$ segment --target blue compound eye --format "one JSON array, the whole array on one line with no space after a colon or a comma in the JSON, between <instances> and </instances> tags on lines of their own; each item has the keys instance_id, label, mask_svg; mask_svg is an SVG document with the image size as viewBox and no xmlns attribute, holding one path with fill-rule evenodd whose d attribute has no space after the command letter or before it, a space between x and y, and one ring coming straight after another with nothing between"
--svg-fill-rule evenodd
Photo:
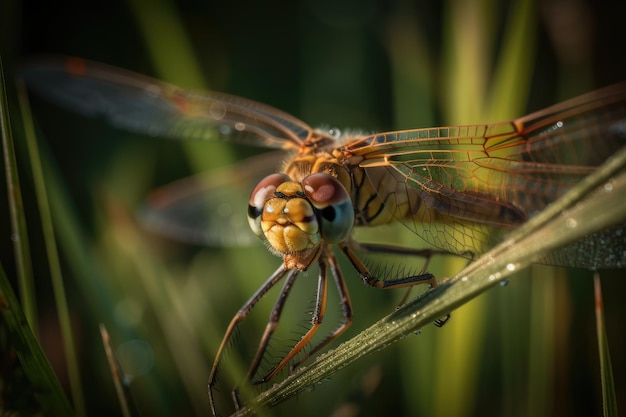
<instances>
[{"instance_id":1,"label":"blue compound eye","mask_svg":"<svg viewBox=\"0 0 626 417\"><path fill-rule=\"evenodd\" d=\"M324 173L317 173L307 176L302 182L302 187L308 199L317 210L319 217L321 235L324 240L329 243L338 243L344 240L349 236L354 224L354 209L350 198L345 188L336 178Z\"/></svg>"}]
</instances>

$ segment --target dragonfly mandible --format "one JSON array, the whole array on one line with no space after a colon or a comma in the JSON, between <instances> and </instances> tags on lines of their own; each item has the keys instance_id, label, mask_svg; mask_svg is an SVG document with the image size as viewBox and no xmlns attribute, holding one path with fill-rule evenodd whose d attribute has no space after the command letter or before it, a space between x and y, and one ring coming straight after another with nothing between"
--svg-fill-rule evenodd
<instances>
[{"instance_id":1,"label":"dragonfly mandible","mask_svg":"<svg viewBox=\"0 0 626 417\"><path fill-rule=\"evenodd\" d=\"M626 81L592 92L514 120L500 123L427 128L372 134L341 134L336 131L315 130L296 118L269 106L227 94L202 91L188 91L154 79L76 58L53 58L31 65L22 72L30 88L58 103L85 115L102 117L118 128L178 139L214 140L223 139L236 143L285 150L284 170L269 173L250 193L247 220L253 232L268 243L271 252L283 258L281 264L232 318L219 347L209 377L209 395L213 414L217 414L213 392L222 353L238 325L263 296L280 281L284 282L245 379L249 382L266 382L288 364L296 367L340 336L352 322L353 310L344 277L332 248L337 246L366 284L379 289L406 287L424 283L435 286L437 281L429 272L383 279L370 272L358 255L363 252L428 255L419 249L360 243L351 238L354 227L371 227L398 222L443 252L472 258L494 246L508 231L520 225L570 189L626 143ZM300 273L319 264L317 295L309 329L270 371L259 375L259 366L278 323L285 300ZM607 243L605 236L592 235L553 256L547 254L544 263L596 269L626 266L625 256L607 256L603 248L613 245L622 248L616 253L626 254L624 238ZM343 307L343 322L323 340L303 354L321 324L324 313L329 274L335 284ZM175 198L167 205L191 204ZM236 408L240 406L235 389L233 396ZM596 250L581 250L591 244Z\"/></svg>"}]
</instances>

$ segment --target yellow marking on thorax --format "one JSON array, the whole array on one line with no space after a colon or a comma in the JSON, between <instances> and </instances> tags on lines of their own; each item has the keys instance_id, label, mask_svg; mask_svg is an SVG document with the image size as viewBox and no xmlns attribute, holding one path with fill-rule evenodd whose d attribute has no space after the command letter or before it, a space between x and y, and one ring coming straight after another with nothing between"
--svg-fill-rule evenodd
<instances>
[{"instance_id":1,"label":"yellow marking on thorax","mask_svg":"<svg viewBox=\"0 0 626 417\"><path fill-rule=\"evenodd\" d=\"M337 179L345 187L350 195L352 188L352 182L350 178L350 174L347 168L333 156L325 152L321 153L304 155L296 157L287 164L283 172L289 176L294 181L299 183L307 176L314 173L325 173Z\"/></svg>"},{"instance_id":2,"label":"yellow marking on thorax","mask_svg":"<svg viewBox=\"0 0 626 417\"><path fill-rule=\"evenodd\" d=\"M367 174L352 157L349 164L341 162L342 155L336 152L332 155L326 152L322 153L304 155L296 157L286 165L284 172L295 181L299 182L311 173L324 172L339 180L349 193L355 209L355 226L375 226L393 222L400 218L413 216L420 205L417 193L413 192L408 193L403 179L394 178L393 170L383 166L369 168Z\"/></svg>"}]
</instances>

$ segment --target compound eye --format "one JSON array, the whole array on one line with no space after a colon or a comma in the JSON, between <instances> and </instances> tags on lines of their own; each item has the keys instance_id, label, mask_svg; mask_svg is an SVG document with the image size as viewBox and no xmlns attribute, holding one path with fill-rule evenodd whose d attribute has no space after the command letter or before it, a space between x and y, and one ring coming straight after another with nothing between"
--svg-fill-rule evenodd
<instances>
[{"instance_id":1,"label":"compound eye","mask_svg":"<svg viewBox=\"0 0 626 417\"><path fill-rule=\"evenodd\" d=\"M322 237L327 243L338 243L346 239L349 235L354 224L354 209L350 198L345 188L336 178L324 173L316 173L308 176L302 181L302 186L307 197L313 206L317 209L321 226L320 229Z\"/></svg>"},{"instance_id":2,"label":"compound eye","mask_svg":"<svg viewBox=\"0 0 626 417\"><path fill-rule=\"evenodd\" d=\"M270 199L274 197L274 193L277 187L283 183L291 180L287 175L280 173L276 173L267 176L258 183L251 193L249 201L248 214L248 221L251 229L257 236L263 239L264 235L261 225L261 219L265 203Z\"/></svg>"}]
</instances>

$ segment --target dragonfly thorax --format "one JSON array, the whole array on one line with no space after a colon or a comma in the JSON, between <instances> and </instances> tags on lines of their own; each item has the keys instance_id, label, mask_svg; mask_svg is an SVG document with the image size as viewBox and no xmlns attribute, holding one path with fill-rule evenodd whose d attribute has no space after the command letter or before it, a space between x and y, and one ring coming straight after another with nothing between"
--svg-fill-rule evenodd
<instances>
[{"instance_id":1,"label":"dragonfly thorax","mask_svg":"<svg viewBox=\"0 0 626 417\"><path fill-rule=\"evenodd\" d=\"M315 173L306 177L300 182L293 181L287 174L272 174L260 181L251 194L249 202L248 217L250 226L254 233L262 239L266 240L274 253L284 258L286 264L299 269L306 269L314 261L322 243L338 243L348 238L354 223L354 212L350 198L344 186L336 179L325 173Z\"/></svg>"}]
</instances>

